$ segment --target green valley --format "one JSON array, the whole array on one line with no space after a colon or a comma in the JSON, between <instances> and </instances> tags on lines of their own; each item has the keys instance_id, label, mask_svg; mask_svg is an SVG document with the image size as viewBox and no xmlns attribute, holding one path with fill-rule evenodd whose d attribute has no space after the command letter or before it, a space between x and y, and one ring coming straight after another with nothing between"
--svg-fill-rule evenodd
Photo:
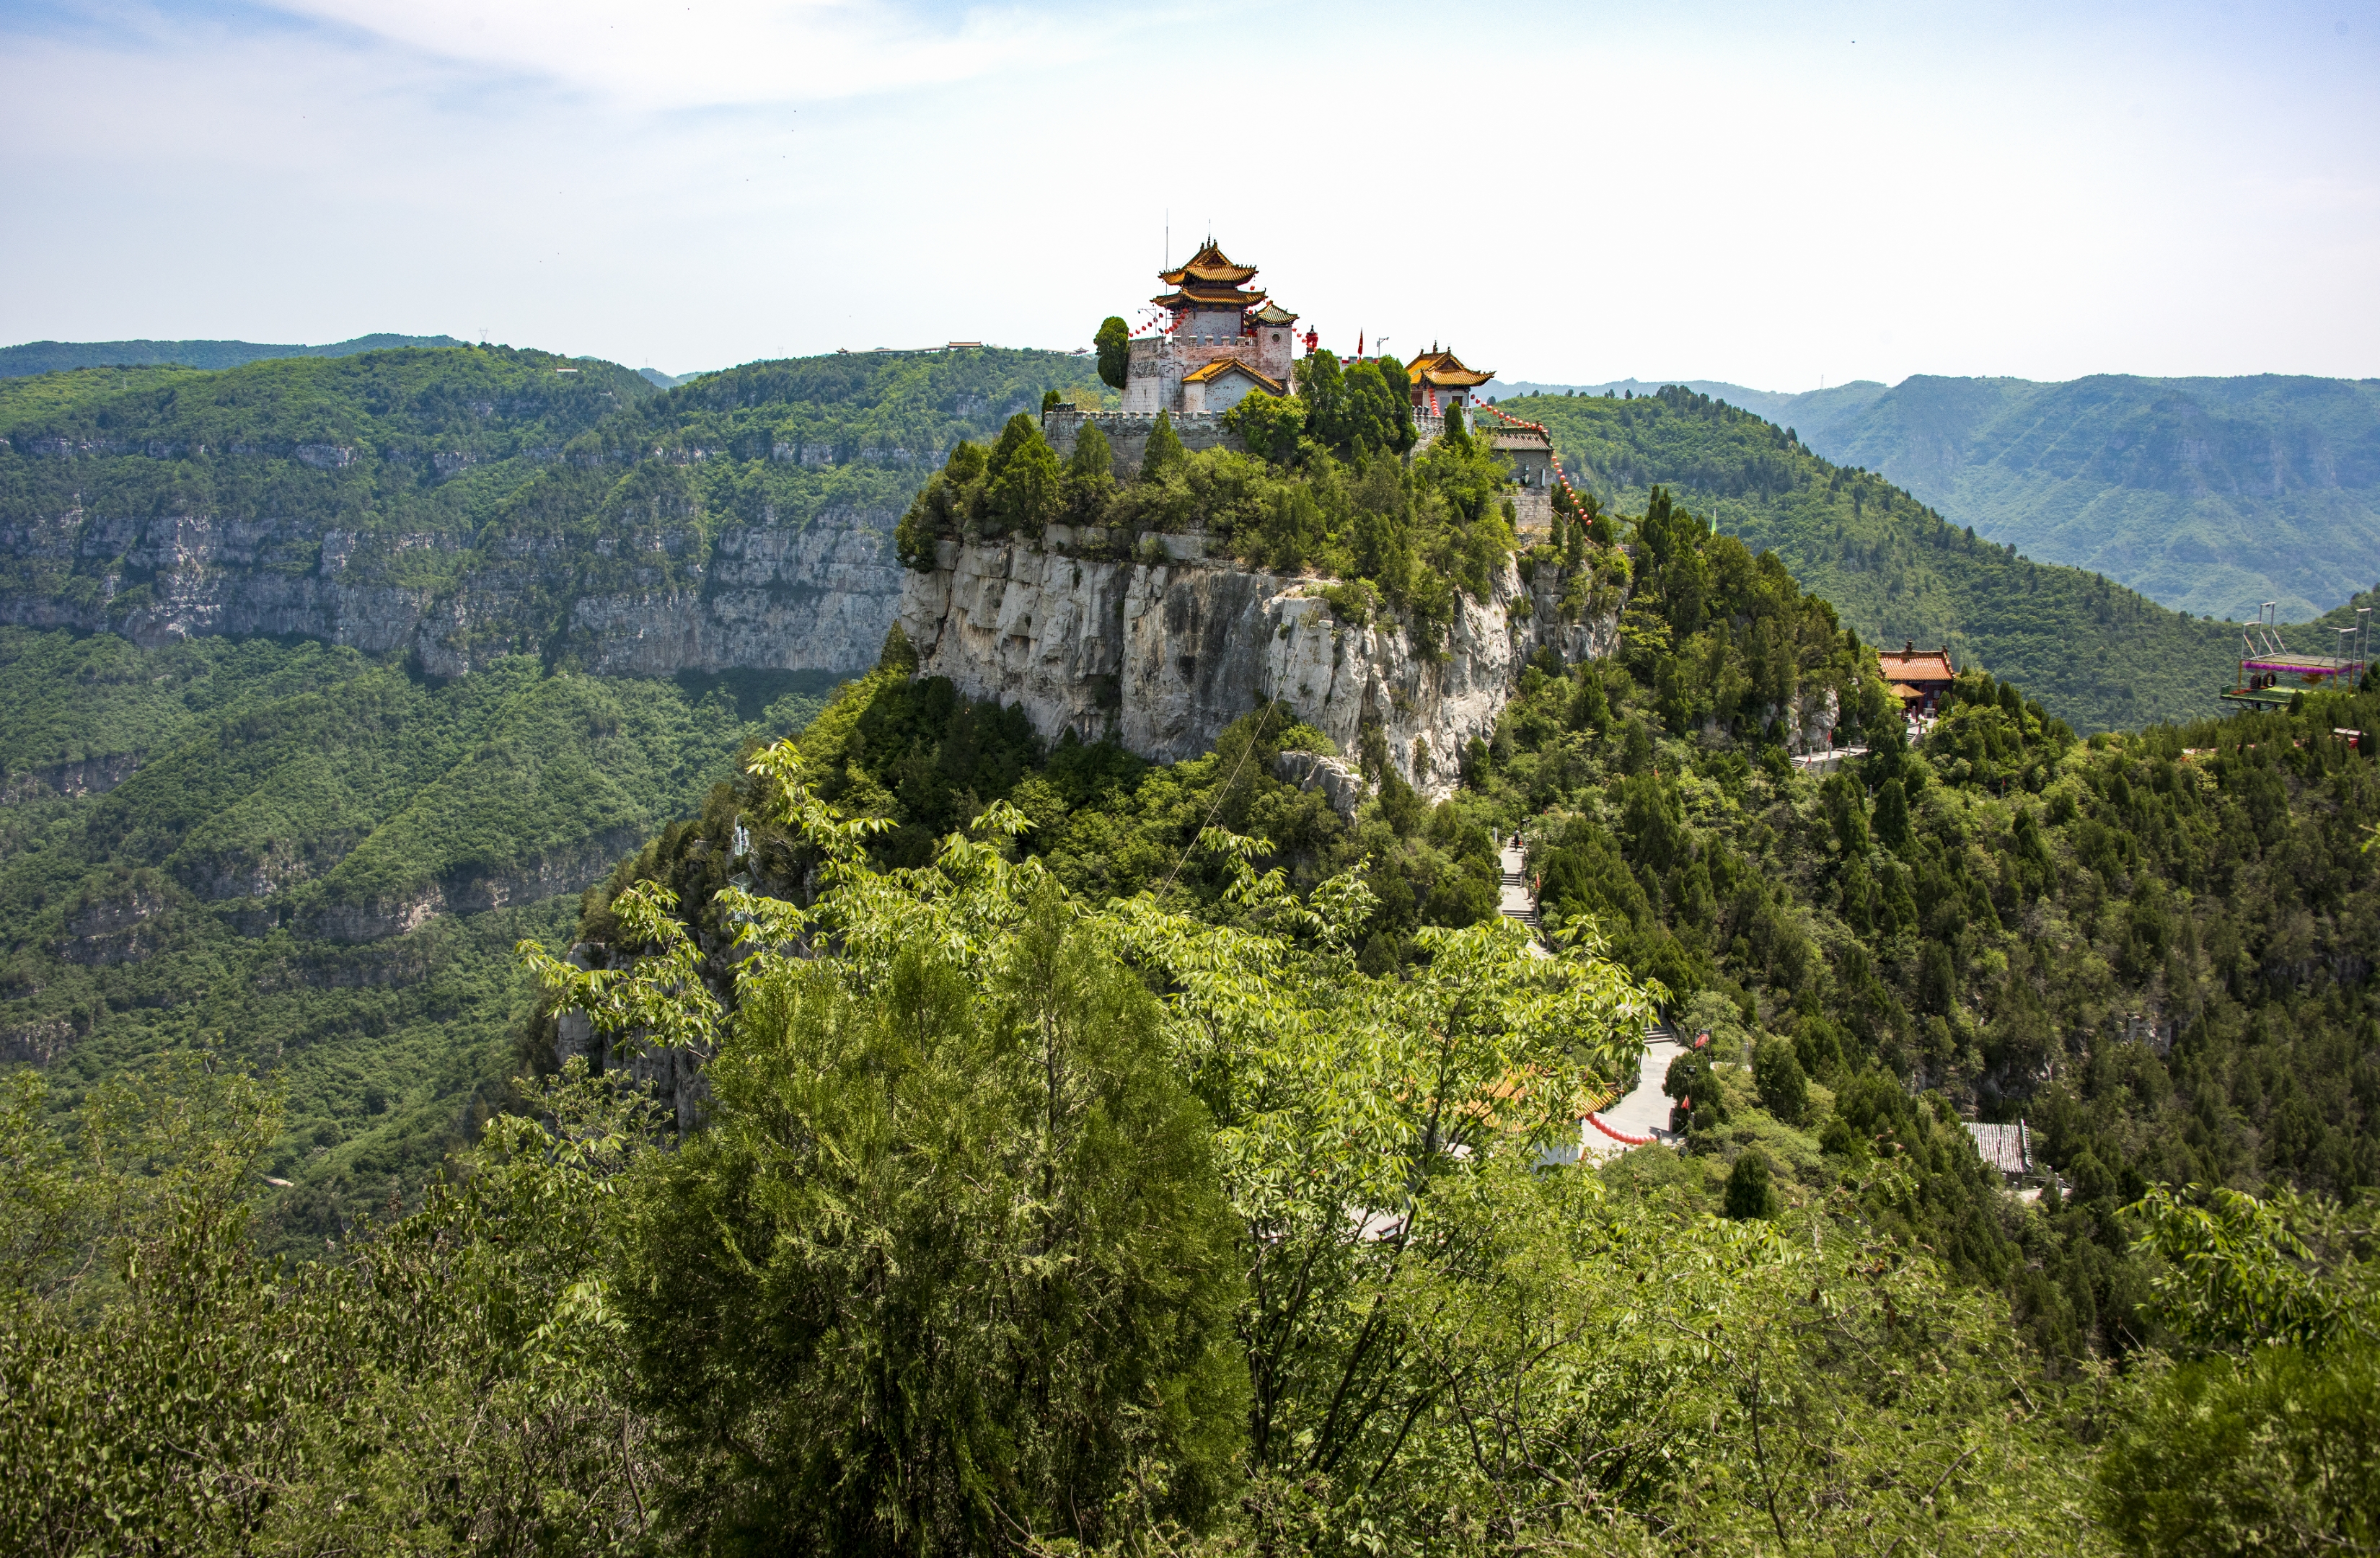
<instances>
[{"instance_id":1,"label":"green valley","mask_svg":"<svg viewBox=\"0 0 2380 1558\"><path fill-rule=\"evenodd\" d=\"M318 643L212 639L143 651L115 639L0 627L0 697L11 803L0 814L0 1059L42 1065L62 1102L166 1050L197 1046L283 1077L289 1113L269 1172L295 1185L284 1215L318 1236L396 1195L408 1196L502 1096L516 1020L527 1011L510 945L567 924L575 894L661 822L693 805L747 740L805 721L832 678L775 672L655 681L592 678L516 657L445 687Z\"/></svg>"}]
</instances>

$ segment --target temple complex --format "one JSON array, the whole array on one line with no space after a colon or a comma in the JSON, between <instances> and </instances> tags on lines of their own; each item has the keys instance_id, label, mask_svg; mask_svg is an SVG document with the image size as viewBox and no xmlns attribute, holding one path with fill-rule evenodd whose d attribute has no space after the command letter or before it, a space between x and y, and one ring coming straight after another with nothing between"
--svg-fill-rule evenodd
<instances>
[{"instance_id":1,"label":"temple complex","mask_svg":"<svg viewBox=\"0 0 2380 1558\"><path fill-rule=\"evenodd\" d=\"M1210 237L1185 263L1158 273L1167 290L1150 298L1153 315L1130 340L1121 405L1111 413L1062 407L1043 412L1043 432L1062 456L1070 455L1080 428L1096 424L1107 439L1118 475L1135 473L1157 418L1163 414L1186 449L1240 446L1220 417L1254 392L1282 397L1295 393L1299 358L1318 348L1318 335L1295 331L1299 317L1253 285L1258 268L1232 262ZM1469 369L1451 351L1434 346L1406 367L1421 447L1437 436L1447 414L1477 406L1493 372ZM1523 531L1543 531L1550 518L1551 449L1543 429L1525 423L1499 432L1494 447L1508 460L1520 489L1516 496Z\"/></svg>"},{"instance_id":2,"label":"temple complex","mask_svg":"<svg viewBox=\"0 0 2380 1558\"><path fill-rule=\"evenodd\" d=\"M1272 302L1264 291L1249 286L1257 268L1233 263L1210 238L1185 264L1159 274L1170 290L1150 300L1170 317L1151 334L1133 339L1122 409L1125 415L1211 414L1223 411L1255 389L1279 396L1289 393L1298 343L1292 329L1298 316Z\"/></svg>"}]
</instances>

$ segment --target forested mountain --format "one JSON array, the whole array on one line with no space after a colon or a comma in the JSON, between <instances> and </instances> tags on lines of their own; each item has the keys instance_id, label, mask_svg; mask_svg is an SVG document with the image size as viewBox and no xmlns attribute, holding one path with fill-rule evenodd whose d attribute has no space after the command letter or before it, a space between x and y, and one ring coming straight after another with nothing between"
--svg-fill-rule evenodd
<instances>
[{"instance_id":1,"label":"forested mountain","mask_svg":"<svg viewBox=\"0 0 2380 1558\"><path fill-rule=\"evenodd\" d=\"M840 634L833 600L897 587L884 542L903 505L950 444L1088 379L1083 360L1053 353L875 354L750 365L663 393L625 369L534 352L477 347L264 361L214 374L168 368L97 369L0 383L0 621L116 629L150 644L205 631L298 632L379 652L403 649L448 676L524 646L601 671L839 665L806 642L796 615ZM859 628L862 666L889 617L889 597Z\"/></svg>"},{"instance_id":2,"label":"forested mountain","mask_svg":"<svg viewBox=\"0 0 2380 1558\"><path fill-rule=\"evenodd\" d=\"M1791 396L1698 380L1684 385L1796 431L1804 444L1829 461L1873 470L1988 541L2014 544L2025 557L2095 570L2176 611L2252 621L2260 602L2277 602L2284 621L2301 621L2329 610L2380 576L2380 382L2286 376L2160 379L2109 374L2060 383L1917 375L1890 387L1868 380ZM1658 387L1628 381L1575 388L1577 394L1645 396ZM1563 387L1514 383L1510 394L1563 393Z\"/></svg>"},{"instance_id":3,"label":"forested mountain","mask_svg":"<svg viewBox=\"0 0 2380 1558\"><path fill-rule=\"evenodd\" d=\"M1912 377L1812 441L1832 459L1870 468L1992 540L2013 543L2026 555L2097 570L2173 608L2251 620L2260 601L2278 601L2285 621L2315 616L2380 577L2380 383L2275 375L2225 379L2155 379L2101 375L2067 383Z\"/></svg>"},{"instance_id":4,"label":"forested mountain","mask_svg":"<svg viewBox=\"0 0 2380 1558\"><path fill-rule=\"evenodd\" d=\"M0 1059L47 1066L62 1100L166 1048L207 1041L285 1078L288 1109L271 1172L296 1184L286 1223L318 1238L401 1187L408 1196L503 1084L520 983L506 949L566 924L573 895L660 824L695 806L744 740L801 724L851 653L871 662L898 586L889 530L922 474L908 451L940 449L1087 373L1066 357L842 358L747 368L663 396L625 370L527 352L469 348L268 361L218 373L169 366L84 370L0 383L0 615L21 626L0 627ZM580 602L648 596L692 579L696 603L722 597L718 554L753 533L783 535L790 628L762 625L780 650L848 625L818 602L829 583L866 605L865 643L804 668L661 665L655 675L600 676ZM440 677L424 666L419 622L453 624L459 651ZM820 513L848 515L838 546L800 547ZM690 615L662 593L656 617Z\"/></svg>"},{"instance_id":5,"label":"forested mountain","mask_svg":"<svg viewBox=\"0 0 2380 1558\"><path fill-rule=\"evenodd\" d=\"M1973 663L2020 682L2056 716L2086 732L2214 713L2217 688L2232 684L2239 656L2237 629L2180 615L2093 573L2036 563L1952 523L1876 474L1821 458L1772 421L1675 386L1651 396L1537 396L1502 401L1500 410L1548 426L1571 478L1617 508L1642 510L1653 484L1669 484L1688 505L1755 550L1774 549L1806 590L1822 596L1871 643L1949 645L1956 663Z\"/></svg>"},{"instance_id":6,"label":"forested mountain","mask_svg":"<svg viewBox=\"0 0 2380 1558\"><path fill-rule=\"evenodd\" d=\"M455 347L468 344L446 335L418 336L381 333L327 345L269 345L230 340L70 342L43 341L0 347L0 379L106 366L178 365L213 371L269 359L308 357L337 357L405 347Z\"/></svg>"}]
</instances>

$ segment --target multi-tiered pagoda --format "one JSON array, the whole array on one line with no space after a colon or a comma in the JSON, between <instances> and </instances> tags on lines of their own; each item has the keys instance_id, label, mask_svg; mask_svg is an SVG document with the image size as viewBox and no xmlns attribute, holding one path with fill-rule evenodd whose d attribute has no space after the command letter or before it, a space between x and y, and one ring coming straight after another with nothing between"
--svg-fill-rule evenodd
<instances>
[{"instance_id":1,"label":"multi-tiered pagoda","mask_svg":"<svg viewBox=\"0 0 2380 1558\"><path fill-rule=\"evenodd\" d=\"M1291 329L1298 317L1270 301L1265 292L1249 286L1257 268L1233 263L1210 238L1184 266L1158 274L1170 290L1150 300L1166 314L1154 332L1133 340L1122 410L1128 415L1214 413L1226 409L1255 390L1280 396L1289 392L1297 344Z\"/></svg>"}]
</instances>

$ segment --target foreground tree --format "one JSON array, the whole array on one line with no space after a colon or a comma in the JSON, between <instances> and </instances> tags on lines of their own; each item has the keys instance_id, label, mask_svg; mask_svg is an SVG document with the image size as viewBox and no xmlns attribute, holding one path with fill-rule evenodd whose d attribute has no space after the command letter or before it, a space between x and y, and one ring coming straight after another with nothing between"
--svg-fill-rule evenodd
<instances>
[{"instance_id":1,"label":"foreground tree","mask_svg":"<svg viewBox=\"0 0 2380 1558\"><path fill-rule=\"evenodd\" d=\"M667 1419L688 1470L672 1504L676 1526L706 1548L785 1545L829 1552L978 1552L1059 1538L1090 1544L1155 1526L1207 1526L1234 1479L1246 1375L1232 1330L1241 1285L1231 1221L1213 1168L1210 1121L1166 1065L1155 1001L1047 882L1014 928L983 947L903 946L880 981L820 962L779 966L745 983L733 1036L710 1065L715 1123L639 1184L618 1288L650 1404Z\"/></svg>"}]
</instances>

